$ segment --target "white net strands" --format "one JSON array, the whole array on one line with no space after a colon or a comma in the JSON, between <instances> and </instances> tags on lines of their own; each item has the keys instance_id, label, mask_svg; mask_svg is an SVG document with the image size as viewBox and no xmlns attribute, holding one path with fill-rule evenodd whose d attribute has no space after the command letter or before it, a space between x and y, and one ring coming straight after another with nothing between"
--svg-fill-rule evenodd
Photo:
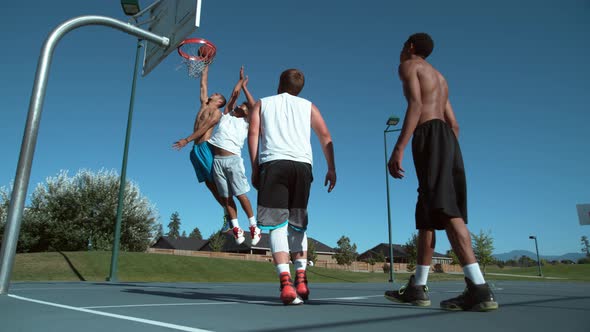
<instances>
[{"instance_id":1,"label":"white net strands","mask_svg":"<svg viewBox=\"0 0 590 332\"><path fill-rule=\"evenodd\" d=\"M183 62L186 66L189 77L195 78L199 78L204 68L212 63L215 55L215 53L206 55L204 51L202 55L199 55L199 49L206 44L197 43L195 44L189 44L183 45L183 51L191 57L187 58L183 58Z\"/></svg>"}]
</instances>

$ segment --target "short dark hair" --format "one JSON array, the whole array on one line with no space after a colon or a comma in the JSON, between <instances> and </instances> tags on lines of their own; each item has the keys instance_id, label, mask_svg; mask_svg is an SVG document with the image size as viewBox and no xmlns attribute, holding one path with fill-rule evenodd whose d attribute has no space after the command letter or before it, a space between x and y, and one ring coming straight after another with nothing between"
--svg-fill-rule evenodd
<instances>
[{"instance_id":1,"label":"short dark hair","mask_svg":"<svg viewBox=\"0 0 590 332\"><path fill-rule=\"evenodd\" d=\"M296 69L288 69L283 71L280 77L279 88L279 93L286 92L292 95L296 96L300 93L304 86L305 81L304 74L300 70Z\"/></svg>"},{"instance_id":2,"label":"short dark hair","mask_svg":"<svg viewBox=\"0 0 590 332\"><path fill-rule=\"evenodd\" d=\"M415 50L415 54L423 58L427 58L432 52L434 47L434 43L431 37L426 33L415 33L409 37L404 46L409 46L409 44L413 44Z\"/></svg>"},{"instance_id":3,"label":"short dark hair","mask_svg":"<svg viewBox=\"0 0 590 332\"><path fill-rule=\"evenodd\" d=\"M220 105L220 108L224 107L226 105L227 101L225 97L224 96L220 94L220 98L222 101L222 105Z\"/></svg>"}]
</instances>

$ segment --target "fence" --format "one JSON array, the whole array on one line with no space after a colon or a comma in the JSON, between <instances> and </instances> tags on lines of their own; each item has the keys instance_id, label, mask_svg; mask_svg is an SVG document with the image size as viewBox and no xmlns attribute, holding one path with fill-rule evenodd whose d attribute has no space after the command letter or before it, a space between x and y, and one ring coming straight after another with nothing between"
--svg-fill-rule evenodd
<instances>
[{"instance_id":1,"label":"fence","mask_svg":"<svg viewBox=\"0 0 590 332\"><path fill-rule=\"evenodd\" d=\"M252 254L219 252L180 250L176 249L170 249L150 248L146 251L149 253L174 255L183 256L204 257L251 261L268 262L272 262L272 256ZM350 266L337 264L335 260L328 261L322 260L314 262L314 266L318 267L356 272L373 272L388 273L389 269L389 263L376 263L372 265L366 262L355 261ZM430 269L434 272L462 272L460 266L456 265L446 265L437 264ZM394 263L394 271L407 271L407 263Z\"/></svg>"}]
</instances>

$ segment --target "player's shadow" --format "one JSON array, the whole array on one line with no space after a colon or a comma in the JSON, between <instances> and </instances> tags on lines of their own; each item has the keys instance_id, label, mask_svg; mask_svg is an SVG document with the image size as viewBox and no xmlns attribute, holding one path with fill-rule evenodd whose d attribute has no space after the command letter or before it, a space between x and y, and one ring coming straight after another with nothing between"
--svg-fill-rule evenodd
<instances>
[{"instance_id":1,"label":"player's shadow","mask_svg":"<svg viewBox=\"0 0 590 332\"><path fill-rule=\"evenodd\" d=\"M67 255L60 251L57 252L61 255L62 255L68 265L72 271L78 278L81 281L86 281L86 280L76 268L71 261Z\"/></svg>"},{"instance_id":2,"label":"player's shadow","mask_svg":"<svg viewBox=\"0 0 590 332\"><path fill-rule=\"evenodd\" d=\"M123 287L151 288L152 289L174 289L197 290L207 290L215 288L213 287L205 287L183 286L158 285L154 285L150 282L141 283L141 282L128 283L124 282L117 282L113 283L107 282L95 282L92 284L99 286Z\"/></svg>"},{"instance_id":3,"label":"player's shadow","mask_svg":"<svg viewBox=\"0 0 590 332\"><path fill-rule=\"evenodd\" d=\"M171 297L189 300L205 300L236 303L249 303L272 306L283 305L276 297L252 295L222 293L206 292L207 293L194 291L186 292L172 292L138 289L125 289L124 292L135 294L150 295L156 296Z\"/></svg>"},{"instance_id":4,"label":"player's shadow","mask_svg":"<svg viewBox=\"0 0 590 332\"><path fill-rule=\"evenodd\" d=\"M319 273L313 269L307 269L308 276L309 275L315 275L323 277L327 279L337 280L350 283L354 283L355 281L336 277L323 274Z\"/></svg>"},{"instance_id":5,"label":"player's shadow","mask_svg":"<svg viewBox=\"0 0 590 332\"><path fill-rule=\"evenodd\" d=\"M231 303L245 303L266 306L283 306L283 303L279 300L278 296L267 296L223 293L201 292L192 291L188 292L171 292L140 289L125 289L123 292L135 294L149 295L178 298L186 300L203 300L224 302ZM305 301L305 305L332 305L362 307L394 307L399 306L407 309L426 310L432 310L432 308L421 308L402 304L400 305L387 303L364 302L340 300L310 300Z\"/></svg>"}]
</instances>

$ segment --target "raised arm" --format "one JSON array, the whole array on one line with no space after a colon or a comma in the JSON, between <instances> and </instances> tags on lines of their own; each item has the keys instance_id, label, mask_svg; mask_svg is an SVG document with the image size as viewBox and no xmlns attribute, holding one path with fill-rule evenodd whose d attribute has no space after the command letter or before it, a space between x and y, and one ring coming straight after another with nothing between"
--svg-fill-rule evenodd
<instances>
[{"instance_id":1,"label":"raised arm","mask_svg":"<svg viewBox=\"0 0 590 332\"><path fill-rule=\"evenodd\" d=\"M247 75L243 82L242 87L243 90L247 100L248 105L248 109L251 110L253 109L255 104L256 104L256 101L249 91L247 85L249 81L249 77L248 79Z\"/></svg>"},{"instance_id":2,"label":"raised arm","mask_svg":"<svg viewBox=\"0 0 590 332\"><path fill-rule=\"evenodd\" d=\"M405 96L408 104L401 132L399 136L389 161L388 165L390 173L394 178L403 178L403 172L405 172L401 166L404 150L410 139L419 121L422 109L422 99L420 85L415 64L410 61L404 61L399 68L399 73L402 83Z\"/></svg>"},{"instance_id":3,"label":"raised arm","mask_svg":"<svg viewBox=\"0 0 590 332\"><path fill-rule=\"evenodd\" d=\"M329 184L328 188L328 192L332 191L336 184L336 173L333 144L331 135L319 110L316 106L312 104L311 113L311 126L318 137L324 155L327 163L328 169L325 179L325 186Z\"/></svg>"},{"instance_id":4,"label":"raised arm","mask_svg":"<svg viewBox=\"0 0 590 332\"><path fill-rule=\"evenodd\" d=\"M260 117L261 103L259 100L254 106L250 112L249 126L248 135L248 145L251 164L252 174L252 183L255 188L258 189L258 177L259 173L258 156L260 125L261 121Z\"/></svg>"},{"instance_id":5,"label":"raised arm","mask_svg":"<svg viewBox=\"0 0 590 332\"><path fill-rule=\"evenodd\" d=\"M244 80L244 68L245 67L241 66L239 75L239 79L234 88L232 91L229 101L227 103L223 113L226 114L233 110L235 108L237 100L240 94L240 91L242 87Z\"/></svg>"},{"instance_id":6,"label":"raised arm","mask_svg":"<svg viewBox=\"0 0 590 332\"><path fill-rule=\"evenodd\" d=\"M201 105L205 104L208 100L208 74L209 66L205 66L201 74L200 87L200 97Z\"/></svg>"}]
</instances>

